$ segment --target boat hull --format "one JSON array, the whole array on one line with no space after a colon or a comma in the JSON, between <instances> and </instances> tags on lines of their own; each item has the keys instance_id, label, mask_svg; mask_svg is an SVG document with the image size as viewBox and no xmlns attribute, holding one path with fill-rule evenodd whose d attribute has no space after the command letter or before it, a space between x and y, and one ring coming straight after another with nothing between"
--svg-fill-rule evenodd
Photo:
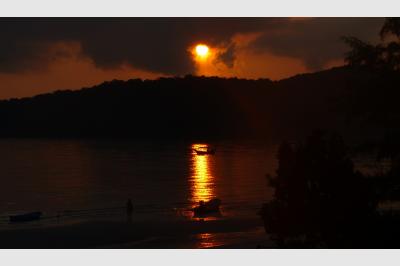
<instances>
[{"instance_id":1,"label":"boat hull","mask_svg":"<svg viewBox=\"0 0 400 266\"><path fill-rule=\"evenodd\" d=\"M11 223L22 222L24 222L38 220L41 218L42 214L41 212L33 212L29 213L18 215L9 216L9 219Z\"/></svg>"},{"instance_id":2,"label":"boat hull","mask_svg":"<svg viewBox=\"0 0 400 266\"><path fill-rule=\"evenodd\" d=\"M220 207L221 201L218 199L213 199L215 200L210 200L210 201L203 204L194 208L193 207L194 216L197 217L204 217L209 216L216 215L220 214Z\"/></svg>"},{"instance_id":3,"label":"boat hull","mask_svg":"<svg viewBox=\"0 0 400 266\"><path fill-rule=\"evenodd\" d=\"M197 155L213 155L215 154L215 150L206 151L196 150L195 151Z\"/></svg>"}]
</instances>

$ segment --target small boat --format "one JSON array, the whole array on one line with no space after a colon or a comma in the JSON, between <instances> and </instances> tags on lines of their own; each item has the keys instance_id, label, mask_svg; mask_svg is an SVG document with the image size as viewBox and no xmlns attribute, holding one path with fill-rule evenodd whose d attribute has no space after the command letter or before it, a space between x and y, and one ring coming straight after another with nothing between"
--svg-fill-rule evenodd
<instances>
[{"instance_id":1,"label":"small boat","mask_svg":"<svg viewBox=\"0 0 400 266\"><path fill-rule=\"evenodd\" d=\"M212 148L206 147L205 148L201 148L195 149L193 150L195 151L197 155L206 155L211 154L209 155L214 155L216 150L214 149L216 148Z\"/></svg>"},{"instance_id":2,"label":"small boat","mask_svg":"<svg viewBox=\"0 0 400 266\"><path fill-rule=\"evenodd\" d=\"M13 215L9 216L9 219L11 223L20 222L25 222L29 221L38 220L41 218L42 214L41 212L30 212L32 213L28 213L17 215Z\"/></svg>"},{"instance_id":3,"label":"small boat","mask_svg":"<svg viewBox=\"0 0 400 266\"><path fill-rule=\"evenodd\" d=\"M197 217L203 217L212 214L219 214L220 212L220 208L221 200L217 198L215 199L213 199L207 202L201 201L199 202L199 206L193 208L194 215Z\"/></svg>"}]
</instances>

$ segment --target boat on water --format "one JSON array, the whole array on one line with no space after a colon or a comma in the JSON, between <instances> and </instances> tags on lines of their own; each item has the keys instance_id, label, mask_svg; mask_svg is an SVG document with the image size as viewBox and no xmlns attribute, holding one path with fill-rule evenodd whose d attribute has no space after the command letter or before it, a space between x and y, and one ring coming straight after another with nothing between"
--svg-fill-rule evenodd
<instances>
[{"instance_id":1,"label":"boat on water","mask_svg":"<svg viewBox=\"0 0 400 266\"><path fill-rule=\"evenodd\" d=\"M20 222L24 222L38 220L41 218L42 214L41 212L31 212L29 213L21 214L17 215L13 215L9 216L9 219L11 223Z\"/></svg>"},{"instance_id":2,"label":"boat on water","mask_svg":"<svg viewBox=\"0 0 400 266\"><path fill-rule=\"evenodd\" d=\"M216 149L215 148L205 147L201 147L203 148L198 148L193 150L195 151L197 155L214 155L216 151Z\"/></svg>"},{"instance_id":3,"label":"boat on water","mask_svg":"<svg viewBox=\"0 0 400 266\"><path fill-rule=\"evenodd\" d=\"M197 217L203 217L214 214L220 214L220 208L221 200L217 198L211 200L206 202L202 201L199 202L199 206L193 208L194 216Z\"/></svg>"}]
</instances>

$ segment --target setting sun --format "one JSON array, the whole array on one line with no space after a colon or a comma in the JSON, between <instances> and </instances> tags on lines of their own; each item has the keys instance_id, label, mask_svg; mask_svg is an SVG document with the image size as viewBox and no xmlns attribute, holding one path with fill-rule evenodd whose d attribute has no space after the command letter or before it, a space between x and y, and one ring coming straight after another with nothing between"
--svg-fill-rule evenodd
<instances>
[{"instance_id":1,"label":"setting sun","mask_svg":"<svg viewBox=\"0 0 400 266\"><path fill-rule=\"evenodd\" d=\"M206 45L202 44L198 44L195 48L195 52L198 57L204 59L208 57L209 53L209 47Z\"/></svg>"}]
</instances>

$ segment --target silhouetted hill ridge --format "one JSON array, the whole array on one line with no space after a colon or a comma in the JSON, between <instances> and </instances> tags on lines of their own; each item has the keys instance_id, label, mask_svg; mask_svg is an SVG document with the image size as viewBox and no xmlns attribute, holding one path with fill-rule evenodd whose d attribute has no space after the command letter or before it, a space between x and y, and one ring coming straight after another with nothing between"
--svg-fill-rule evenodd
<instances>
[{"instance_id":1,"label":"silhouetted hill ridge","mask_svg":"<svg viewBox=\"0 0 400 266\"><path fill-rule=\"evenodd\" d=\"M251 80L234 78L204 77L189 76L151 80L132 79L125 81L116 80L105 82L95 86L74 91L70 90L57 91L28 98L4 100L0 101L1 137L135 137L203 139L249 137L299 137L316 128L328 129L332 128L340 132L349 130L349 126L346 122L346 111L341 107L341 102L350 89L348 85L363 79L366 75L362 71L347 67L341 67L315 73L299 75L278 81L266 79Z\"/></svg>"}]
</instances>

